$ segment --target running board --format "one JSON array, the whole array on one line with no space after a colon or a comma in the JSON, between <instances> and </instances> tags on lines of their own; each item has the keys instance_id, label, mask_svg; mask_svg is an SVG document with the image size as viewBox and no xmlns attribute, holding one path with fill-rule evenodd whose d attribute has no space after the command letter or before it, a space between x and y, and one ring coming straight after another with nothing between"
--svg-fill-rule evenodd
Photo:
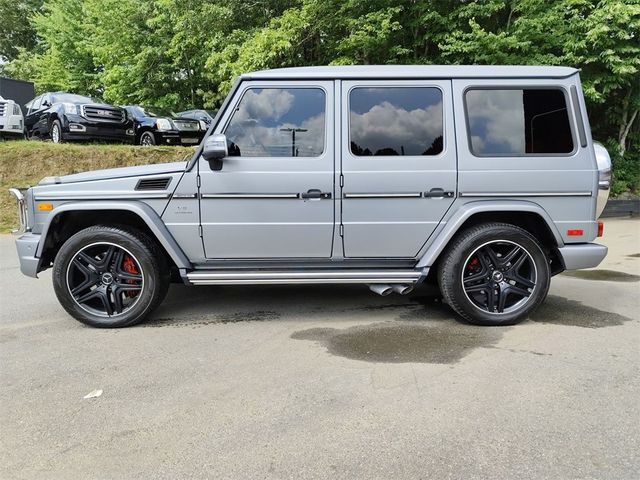
<instances>
[{"instance_id":1,"label":"running board","mask_svg":"<svg viewBox=\"0 0 640 480\"><path fill-rule=\"evenodd\" d=\"M429 269L421 270L373 270L329 271L325 270L319 271L306 271L270 272L260 271L256 272L236 271L223 271L207 272L199 271L187 273L185 277L188 283L195 285L238 285L261 284L415 284L427 273Z\"/></svg>"}]
</instances>

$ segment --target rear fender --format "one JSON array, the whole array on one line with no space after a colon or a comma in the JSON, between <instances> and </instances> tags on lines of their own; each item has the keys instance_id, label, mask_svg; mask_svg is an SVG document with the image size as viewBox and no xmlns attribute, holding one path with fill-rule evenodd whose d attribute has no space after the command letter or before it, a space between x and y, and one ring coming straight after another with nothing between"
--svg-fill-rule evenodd
<instances>
[{"instance_id":1,"label":"rear fender","mask_svg":"<svg viewBox=\"0 0 640 480\"><path fill-rule=\"evenodd\" d=\"M440 224L434 234L434 238L420 257L416 267L417 268L431 267L448 244L465 222L475 214L491 212L530 212L539 215L545 222L553 236L559 248L565 245L562 238L550 216L540 205L529 201L511 200L481 200L467 203L458 208L448 219Z\"/></svg>"}]
</instances>

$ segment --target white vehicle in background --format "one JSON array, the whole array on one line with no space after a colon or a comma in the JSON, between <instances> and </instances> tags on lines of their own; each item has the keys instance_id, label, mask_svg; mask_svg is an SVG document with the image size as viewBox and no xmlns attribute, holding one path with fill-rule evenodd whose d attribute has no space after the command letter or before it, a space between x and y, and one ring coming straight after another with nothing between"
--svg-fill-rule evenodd
<instances>
[{"instance_id":1,"label":"white vehicle in background","mask_svg":"<svg viewBox=\"0 0 640 480\"><path fill-rule=\"evenodd\" d=\"M22 138L24 135L24 119L20 105L12 100L5 99L0 95L0 138L13 137L17 137Z\"/></svg>"}]
</instances>

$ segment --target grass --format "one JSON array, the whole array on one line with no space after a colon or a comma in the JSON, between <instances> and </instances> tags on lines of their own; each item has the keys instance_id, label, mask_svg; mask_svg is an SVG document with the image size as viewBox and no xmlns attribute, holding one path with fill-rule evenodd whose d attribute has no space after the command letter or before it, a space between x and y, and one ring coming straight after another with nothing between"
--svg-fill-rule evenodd
<instances>
[{"instance_id":1,"label":"grass","mask_svg":"<svg viewBox=\"0 0 640 480\"><path fill-rule=\"evenodd\" d=\"M50 142L32 141L0 141L0 232L6 233L17 227L16 201L8 192L9 187L24 187L36 185L44 176L58 176L92 170L150 164L164 163L184 160L192 155L194 147L143 147L128 145L96 144L54 144Z\"/></svg>"}]
</instances>

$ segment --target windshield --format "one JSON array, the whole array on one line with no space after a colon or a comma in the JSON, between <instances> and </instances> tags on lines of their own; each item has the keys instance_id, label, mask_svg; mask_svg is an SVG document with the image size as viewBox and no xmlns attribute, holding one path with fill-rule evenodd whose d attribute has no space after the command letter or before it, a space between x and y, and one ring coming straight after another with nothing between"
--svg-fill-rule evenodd
<instances>
[{"instance_id":1,"label":"windshield","mask_svg":"<svg viewBox=\"0 0 640 480\"><path fill-rule=\"evenodd\" d=\"M172 117L176 116L174 112L168 109L161 108L157 107L148 107L136 106L131 108L137 109L136 114L141 115L153 117Z\"/></svg>"},{"instance_id":2,"label":"windshield","mask_svg":"<svg viewBox=\"0 0 640 480\"><path fill-rule=\"evenodd\" d=\"M51 95L53 103L94 103L94 100L89 97L73 94L61 93L56 93Z\"/></svg>"}]
</instances>

